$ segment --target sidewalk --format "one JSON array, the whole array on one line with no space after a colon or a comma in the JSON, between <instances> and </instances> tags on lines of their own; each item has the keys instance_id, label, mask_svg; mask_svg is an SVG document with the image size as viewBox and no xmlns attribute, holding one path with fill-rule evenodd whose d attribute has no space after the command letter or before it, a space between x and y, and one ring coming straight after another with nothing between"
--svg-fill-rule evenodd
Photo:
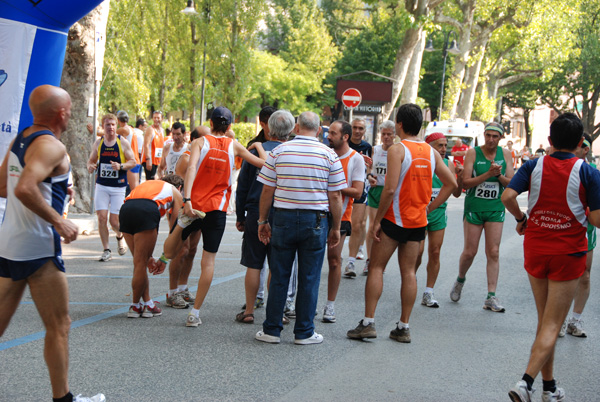
<instances>
[{"instance_id":1,"label":"sidewalk","mask_svg":"<svg viewBox=\"0 0 600 402\"><path fill-rule=\"evenodd\" d=\"M69 213L68 219L74 222L79 228L79 235L90 235L93 231L97 231L98 227L97 219L95 214L79 214Z\"/></svg>"}]
</instances>

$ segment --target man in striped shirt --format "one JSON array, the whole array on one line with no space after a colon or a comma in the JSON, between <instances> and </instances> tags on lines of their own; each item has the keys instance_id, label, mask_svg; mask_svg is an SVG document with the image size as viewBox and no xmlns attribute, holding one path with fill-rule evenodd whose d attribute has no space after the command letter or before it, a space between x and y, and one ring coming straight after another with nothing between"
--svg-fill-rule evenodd
<instances>
[{"instance_id":1,"label":"man in striped shirt","mask_svg":"<svg viewBox=\"0 0 600 402\"><path fill-rule=\"evenodd\" d=\"M322 343L323 336L315 332L313 320L317 303L320 276L323 263L326 243L333 248L339 243L342 205L340 191L347 186L342 166L335 152L317 140L320 127L319 117L314 112L304 112L299 117L295 128L296 138L277 147L270 153L257 180L264 184L259 205L259 239L266 244L271 242L270 267L272 273L263 330L256 333L255 339L269 343L280 343L280 333L283 328L282 320L289 280L295 256L298 252L298 287L296 303L295 344L303 345ZM273 229L267 218L273 205ZM330 232L327 216L328 211L332 217Z\"/></svg>"}]
</instances>

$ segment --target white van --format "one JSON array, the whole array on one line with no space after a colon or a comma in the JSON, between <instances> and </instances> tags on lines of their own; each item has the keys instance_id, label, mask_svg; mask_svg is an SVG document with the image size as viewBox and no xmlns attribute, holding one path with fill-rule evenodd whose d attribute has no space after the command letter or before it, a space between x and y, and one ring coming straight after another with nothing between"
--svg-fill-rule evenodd
<instances>
[{"instance_id":1,"label":"white van","mask_svg":"<svg viewBox=\"0 0 600 402\"><path fill-rule=\"evenodd\" d=\"M477 121L466 121L462 119L454 119L456 120L438 121L430 122L426 128L424 138L425 138L430 134L436 132L440 132L444 134L448 141L447 151L449 156L450 151L459 137L462 141L462 142L470 147L478 146L484 144L484 123Z\"/></svg>"}]
</instances>

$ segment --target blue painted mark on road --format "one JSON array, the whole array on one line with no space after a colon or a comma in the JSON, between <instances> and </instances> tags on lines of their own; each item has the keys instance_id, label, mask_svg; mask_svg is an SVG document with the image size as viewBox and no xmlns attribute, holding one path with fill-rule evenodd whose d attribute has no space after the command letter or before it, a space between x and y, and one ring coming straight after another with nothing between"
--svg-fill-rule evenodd
<instances>
[{"instance_id":1,"label":"blue painted mark on road","mask_svg":"<svg viewBox=\"0 0 600 402\"><path fill-rule=\"evenodd\" d=\"M125 306L117 309L102 313L96 315L72 322L71 326L71 330L119 315L124 314L129 310L129 302ZM45 331L41 331L32 334L1 343L0 344L0 351L6 350L15 347L42 339L45 337ZM225 277L213 279L210 287L240 278L245 276L245 270ZM91 304L98 305L123 305L123 303L69 303L73 305ZM165 297L155 299L158 301L164 303ZM198 287L194 287L189 290L196 291ZM33 304L33 302L25 302L21 304Z\"/></svg>"}]
</instances>

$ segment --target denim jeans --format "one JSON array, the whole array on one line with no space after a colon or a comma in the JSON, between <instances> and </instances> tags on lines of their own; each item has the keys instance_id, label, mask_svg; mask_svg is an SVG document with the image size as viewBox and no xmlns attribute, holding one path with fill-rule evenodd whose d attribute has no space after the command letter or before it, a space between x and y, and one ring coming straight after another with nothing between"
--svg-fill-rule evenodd
<instances>
[{"instance_id":1,"label":"denim jeans","mask_svg":"<svg viewBox=\"0 0 600 402\"><path fill-rule=\"evenodd\" d=\"M268 335L279 336L283 327L282 320L287 294L289 282L296 253L298 253L298 285L296 299L296 317L294 331L295 339L305 339L311 337L314 332L314 325L313 321L317 303L321 271L325 252L328 229L327 214L323 212L304 210L293 210L275 209L273 218L270 259L271 279L266 309L266 318L263 324L263 331Z\"/></svg>"}]
</instances>

